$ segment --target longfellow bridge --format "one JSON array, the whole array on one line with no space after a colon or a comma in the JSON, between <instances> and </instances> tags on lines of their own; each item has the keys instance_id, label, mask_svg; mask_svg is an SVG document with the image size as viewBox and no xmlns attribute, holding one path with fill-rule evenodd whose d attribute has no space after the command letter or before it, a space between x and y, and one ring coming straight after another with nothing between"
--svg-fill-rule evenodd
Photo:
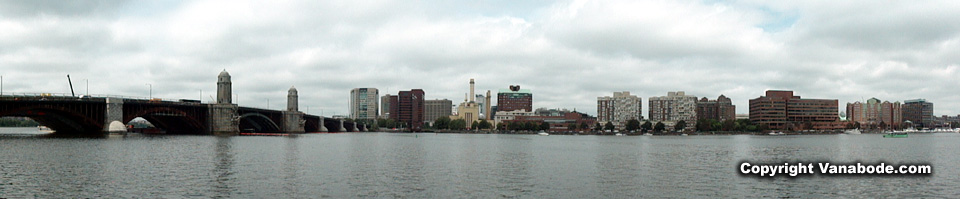
<instances>
[{"instance_id":1,"label":"longfellow bridge","mask_svg":"<svg viewBox=\"0 0 960 199\"><path fill-rule=\"evenodd\" d=\"M111 126L123 126L138 117L145 119L156 127L164 130L169 134L191 134L236 135L242 132L271 133L341 132L367 131L366 127L353 122L313 115L306 114L298 110L298 96L296 88L289 88L287 99L287 106L285 110L273 110L240 106L232 103L232 92L230 75L224 70L218 77L218 85L217 102L209 104L204 104L194 100L181 100L173 101L157 99L145 99L114 97L85 97L38 95L0 95L0 116L17 116L28 117L54 130L56 134L85 135L104 135L112 130Z\"/></svg>"}]
</instances>

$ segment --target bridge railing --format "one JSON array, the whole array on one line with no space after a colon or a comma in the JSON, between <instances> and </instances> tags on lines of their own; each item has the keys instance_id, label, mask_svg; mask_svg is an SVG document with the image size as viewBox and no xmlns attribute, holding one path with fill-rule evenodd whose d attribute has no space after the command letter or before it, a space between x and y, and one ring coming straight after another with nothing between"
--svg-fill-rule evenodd
<instances>
[{"instance_id":1,"label":"bridge railing","mask_svg":"<svg viewBox=\"0 0 960 199\"><path fill-rule=\"evenodd\" d=\"M66 93L24 93L8 92L4 92L0 97L17 97L38 98L42 98L46 97L53 98L119 98L136 100L159 101L174 102L178 102L180 99L174 99L154 98L133 96L113 95L98 94L82 95L73 96L73 95Z\"/></svg>"}]
</instances>

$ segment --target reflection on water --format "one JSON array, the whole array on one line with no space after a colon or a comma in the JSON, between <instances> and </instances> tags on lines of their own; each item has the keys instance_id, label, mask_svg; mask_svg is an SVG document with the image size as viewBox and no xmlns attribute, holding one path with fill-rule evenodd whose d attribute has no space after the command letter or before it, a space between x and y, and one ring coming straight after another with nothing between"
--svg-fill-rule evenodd
<instances>
[{"instance_id":1,"label":"reflection on water","mask_svg":"<svg viewBox=\"0 0 960 199\"><path fill-rule=\"evenodd\" d=\"M231 149L231 137L216 137L216 141L215 152L216 156L215 165L213 172L216 176L215 180L213 183L213 197L224 198L229 198L232 192L236 192L236 188L230 186L230 183L235 180L233 177L234 170L233 172L232 168L235 164L234 153Z\"/></svg>"},{"instance_id":2,"label":"reflection on water","mask_svg":"<svg viewBox=\"0 0 960 199\"><path fill-rule=\"evenodd\" d=\"M135 134L126 137L99 139L54 139L32 136L23 129L0 129L0 198L67 197L125 198L130 197L157 198L205 197L228 198L308 198L327 197L340 198L371 197L460 198L530 197L535 198L742 197L952 197L960 194L960 172L957 168L960 134L918 134L906 139L885 139L878 135L752 136L559 136L359 133L349 134L312 134L289 137L144 136ZM827 161L839 163L884 161L889 164L928 163L934 166L934 175L922 177L882 176L807 176L796 178L761 178L739 175L737 171L740 161L762 162Z\"/></svg>"}]
</instances>

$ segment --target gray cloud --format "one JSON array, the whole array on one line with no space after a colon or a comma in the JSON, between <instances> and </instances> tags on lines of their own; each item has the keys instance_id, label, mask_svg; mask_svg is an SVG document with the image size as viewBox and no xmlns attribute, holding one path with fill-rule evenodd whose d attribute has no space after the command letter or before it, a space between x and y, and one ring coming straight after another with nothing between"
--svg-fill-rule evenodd
<instances>
[{"instance_id":1,"label":"gray cloud","mask_svg":"<svg viewBox=\"0 0 960 199\"><path fill-rule=\"evenodd\" d=\"M345 1L261 2L225 1L155 2L94 1L46 2L0 2L0 75L4 75L4 92L69 92L64 75L70 73L78 90L84 90L82 80L89 80L91 93L136 96L148 96L148 84L152 84L154 97L192 99L214 95L216 75L225 68L232 74L240 105L260 107L282 107L288 87L298 87L303 109L314 114L345 114L349 89L357 87L376 87L382 95L417 88L425 89L427 97L461 101L469 78L476 78L478 91L495 90L517 83L535 92L535 107L568 108L595 114L596 97L627 90L645 99L679 90L701 97L715 98L721 94L731 97L741 113L747 113L747 100L761 96L766 89L789 89L804 97L840 99L841 103L874 97L895 102L922 97L936 103L936 114L960 114L955 93L960 64L960 26L950 20L959 18L960 8L951 2L931 1L876 4L871 2L749 1L700 2L606 1L510 2L384 1Z\"/></svg>"}]
</instances>

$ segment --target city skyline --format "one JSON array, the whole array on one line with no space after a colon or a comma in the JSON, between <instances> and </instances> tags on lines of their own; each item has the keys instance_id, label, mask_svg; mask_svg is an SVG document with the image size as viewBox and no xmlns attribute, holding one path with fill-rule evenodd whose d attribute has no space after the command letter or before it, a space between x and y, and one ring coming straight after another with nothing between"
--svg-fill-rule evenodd
<instances>
[{"instance_id":1,"label":"city skyline","mask_svg":"<svg viewBox=\"0 0 960 199\"><path fill-rule=\"evenodd\" d=\"M791 90L813 99L839 99L839 105L876 97L890 102L924 99L935 104L934 116L960 114L960 95L953 94L960 85L960 25L951 21L960 18L960 5L947 1L891 2L878 4L869 2L769 2L651 1L465 2L430 1L268 2L219 1L164 2L108 1L64 3L40 1L3 2L0 11L0 74L3 78L3 92L71 93L65 75L70 73L76 94L102 94L180 99L200 99L207 104L215 100L217 85L211 82L220 71L227 70L233 78L233 102L247 106L283 109L288 87L298 88L301 111L319 115L348 115L350 88L378 88L382 94L423 88L427 99L462 99L462 82L475 77L477 90L499 90L515 84L534 91L533 108L565 108L596 115L596 98L624 90L645 99L672 91L683 91L697 97L723 95L731 98L738 114L748 113L748 100L762 96L766 90ZM642 113L648 113L650 105L644 100Z\"/></svg>"}]
</instances>

